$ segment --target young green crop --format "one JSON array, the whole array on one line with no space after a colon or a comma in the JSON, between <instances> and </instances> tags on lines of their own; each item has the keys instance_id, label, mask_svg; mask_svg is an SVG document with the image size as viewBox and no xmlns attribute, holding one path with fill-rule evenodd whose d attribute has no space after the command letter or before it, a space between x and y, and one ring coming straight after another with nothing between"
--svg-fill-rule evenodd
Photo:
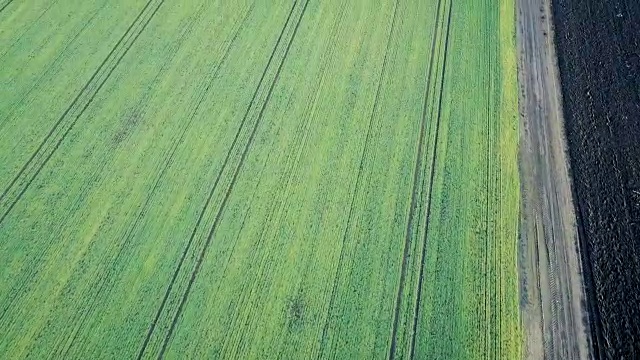
<instances>
[{"instance_id":1,"label":"young green crop","mask_svg":"<svg viewBox=\"0 0 640 360\"><path fill-rule=\"evenodd\" d=\"M13 25L0 39L9 44L0 78L12 87L0 103L2 133L0 191L9 189L0 201L0 328L0 352L10 357L119 358L517 358L521 353L516 257L519 192L517 168L517 94L512 0L486 1L456 0L292 1L217 1L167 2L152 0L111 6L86 2L74 9L61 4L10 5L0 13L0 22ZM30 53L39 53L38 59L19 62Z\"/></svg>"}]
</instances>

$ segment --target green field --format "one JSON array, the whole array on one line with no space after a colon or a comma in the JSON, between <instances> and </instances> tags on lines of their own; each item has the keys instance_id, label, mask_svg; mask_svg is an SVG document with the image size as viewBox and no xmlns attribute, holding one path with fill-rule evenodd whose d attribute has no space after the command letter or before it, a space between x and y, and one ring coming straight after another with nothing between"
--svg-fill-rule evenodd
<instances>
[{"instance_id":1,"label":"green field","mask_svg":"<svg viewBox=\"0 0 640 360\"><path fill-rule=\"evenodd\" d=\"M134 358L319 359L467 359L520 358L523 339L518 305L517 250L520 195L517 162L518 132L514 0L222 1L112 0L0 0L0 330L0 358L129 359Z\"/></svg>"}]
</instances>

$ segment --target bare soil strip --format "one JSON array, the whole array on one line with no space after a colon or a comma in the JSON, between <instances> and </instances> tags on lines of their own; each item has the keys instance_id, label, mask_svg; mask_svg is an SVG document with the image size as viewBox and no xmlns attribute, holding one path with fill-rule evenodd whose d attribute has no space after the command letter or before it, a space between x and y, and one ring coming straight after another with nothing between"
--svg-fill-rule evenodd
<instances>
[{"instance_id":1,"label":"bare soil strip","mask_svg":"<svg viewBox=\"0 0 640 360\"><path fill-rule=\"evenodd\" d=\"M549 0L519 0L517 7L517 33L519 52L520 116L520 167L522 192L521 239L519 255L522 318L525 335L524 354L526 359L586 359L591 357L588 329L588 315L584 308L585 295L584 291L575 216L572 197L562 114L562 104Z\"/></svg>"}]
</instances>

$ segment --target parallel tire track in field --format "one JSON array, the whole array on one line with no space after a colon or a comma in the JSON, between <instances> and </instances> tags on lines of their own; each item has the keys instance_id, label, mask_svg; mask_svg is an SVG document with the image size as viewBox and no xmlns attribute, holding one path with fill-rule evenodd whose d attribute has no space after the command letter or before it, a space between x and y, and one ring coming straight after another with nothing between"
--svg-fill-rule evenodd
<instances>
[{"instance_id":1,"label":"parallel tire track in field","mask_svg":"<svg viewBox=\"0 0 640 360\"><path fill-rule=\"evenodd\" d=\"M323 53L322 58L319 79L315 84L314 88L307 100L301 118L305 119L296 129L293 143L284 160L284 172L281 178L280 185L272 197L277 200L271 202L264 224L253 247L257 249L261 249L267 236L268 230L278 228L282 222L283 214L287 212L287 199L290 193L291 185L296 177L299 163L304 154L309 136L311 125L316 119L319 100L324 87L327 71L333 63L337 45L337 39L343 29L343 19L346 8L346 0L340 6L339 14L333 25L327 47ZM247 295L259 292L266 281L258 282L246 282L242 284L240 295L234 306L237 310L253 305ZM269 272L268 265L264 254L259 251L253 251L247 263L255 265L256 269L251 266L248 271L254 274L263 274ZM230 342L234 341L234 331L224 339L222 349L223 353ZM230 323L229 328L236 328L236 324L240 321L240 315L237 311ZM224 273L229 264L227 260ZM266 166L269 160L267 155Z\"/></svg>"},{"instance_id":2,"label":"parallel tire track in field","mask_svg":"<svg viewBox=\"0 0 640 360\"><path fill-rule=\"evenodd\" d=\"M5 316L10 308L17 302L21 301L21 297L29 291L28 281L33 279L39 272L39 267L31 267L17 284L9 293L8 300L4 306L0 310L0 321L4 320ZM203 3L189 24L185 28L181 36L167 52L169 56L165 58L164 63L152 82L155 83L160 79L184 42L189 36L195 24L202 16ZM133 235L132 233L137 227L144 214L159 186L160 178L156 178L154 187L146 198L145 202L140 211L136 216L132 226L116 243L125 248L130 241ZM165 153L162 159L170 159L165 163L159 162L158 166L160 177L163 177L171 162L178 146L182 139L177 136L172 140L172 145ZM49 249L50 245L44 247L42 252L36 256L31 257L31 263L37 263L41 261ZM177 133L184 137L187 128L192 121L194 114L192 113L188 121L184 122ZM143 105L143 108L148 105L149 91L137 102ZM112 261L119 259L124 249L120 248ZM96 294L101 294L103 285L98 285ZM95 296L91 304L97 303L98 299ZM104 264L112 262L105 259ZM109 273L113 272L113 265ZM149 86L150 90L155 86ZM89 309L94 305L88 305Z\"/></svg>"},{"instance_id":3,"label":"parallel tire track in field","mask_svg":"<svg viewBox=\"0 0 640 360\"><path fill-rule=\"evenodd\" d=\"M14 1L12 0L8 0L7 2L2 5L0 5L0 13L1 13Z\"/></svg>"},{"instance_id":4,"label":"parallel tire track in field","mask_svg":"<svg viewBox=\"0 0 640 360\"><path fill-rule=\"evenodd\" d=\"M342 21L346 6L346 2L342 2L337 19L334 23L327 47L323 53L319 79L315 84L314 89L307 100L301 118L305 119L296 129L293 143L284 160L284 172L281 178L280 185L272 197L277 200L272 201L267 212L266 219L254 246L255 250L261 248L267 235L268 229L277 228L282 220L282 215L285 210L285 202L289 195L290 186L294 181L299 162L303 156L309 135L311 124L316 120L318 101L324 87L327 71L333 63L336 47L337 38L342 28ZM235 304L235 309L241 309L247 306L252 306L246 295L261 291L255 289L254 283L246 282L242 286L241 294ZM252 251L248 264L255 264L256 270L249 269L252 273L260 274L265 272L265 257L258 251ZM226 337L222 346L223 352L227 345L232 340L234 333ZM229 327L234 328L239 319L240 315L236 314ZM228 259L223 272L223 277L229 264ZM234 241L233 247L234 249L239 236ZM269 155L263 166L267 166ZM271 227L266 224L273 224Z\"/></svg>"},{"instance_id":5,"label":"parallel tire track in field","mask_svg":"<svg viewBox=\"0 0 640 360\"><path fill-rule=\"evenodd\" d=\"M304 5L296 23L281 60L278 66L273 80L270 85L265 99L263 103L248 140L244 148L239 161L234 171L233 176L218 210L216 216L208 234L205 244L199 255L194 269L189 280L187 287L183 295L168 332L164 340L158 359L162 359L167 348L181 314L190 294L193 285L202 266L203 261L209 247L213 239L213 236L216 231L229 198L254 139L265 110L277 82L283 66L294 39L299 29L300 24L307 8L309 0L307 0Z\"/></svg>"},{"instance_id":6,"label":"parallel tire track in field","mask_svg":"<svg viewBox=\"0 0 640 360\"><path fill-rule=\"evenodd\" d=\"M396 24L398 4L400 0L396 0L386 46L384 59L382 64L373 105L365 138L363 150L360 160L354 188L349 209L349 211L342 239L341 248L331 294L330 301L328 306L322 333L320 348L317 359L321 358L323 348L327 341L328 331L330 320L329 316L337 296L337 290L339 278L344 260L344 255L345 245L352 220L354 207L357 194L364 171L364 164L370 149L371 136L374 120L376 116L379 105L379 100L390 51L393 32Z\"/></svg>"},{"instance_id":7,"label":"parallel tire track in field","mask_svg":"<svg viewBox=\"0 0 640 360\"><path fill-rule=\"evenodd\" d=\"M484 235L485 233L482 264L483 276L483 290L486 294L490 293L488 289L488 280L489 276L487 274L488 265L489 233L490 232L489 225L490 208L489 204L490 198L489 191L490 177L489 173L490 169L490 146L489 148L490 133L491 113L490 96L487 96L486 112L487 111L485 124L486 130L485 137L486 135L487 146L485 155L486 159L485 173L486 171L485 182L487 189L484 199L485 201L485 227ZM487 347L487 333L488 329L486 328L481 328L482 334L482 347L485 354L488 354ZM482 317L483 321L487 323L488 296L483 297ZM485 37L483 40L483 46L486 47L486 42L488 41ZM491 79L491 75L489 75L488 79ZM491 54L487 55L490 59ZM491 82L489 82L489 87L491 86ZM490 66L489 66L489 73L491 68Z\"/></svg>"},{"instance_id":8,"label":"parallel tire track in field","mask_svg":"<svg viewBox=\"0 0 640 360\"><path fill-rule=\"evenodd\" d=\"M116 254L110 262L111 266L109 267L106 275L102 277L95 296L93 298L92 309L101 297L100 295L106 289L112 279L111 273L115 273L117 264L128 244L132 241L135 231L138 227L157 192L160 187L160 183L173 162L177 150L184 141L187 131L191 126L210 89L222 66L225 62L236 39L253 8L255 4L255 1L249 8L233 34L224 51L223 55L214 67L213 71L209 73L204 83L204 89L198 90L199 95L195 106L191 112L187 121L182 125L169 150L162 166L156 177L150 192L146 197L136 216L132 224L127 230ZM76 329L71 340L64 351L63 358L66 358L68 353L76 339L80 328L93 310L89 309Z\"/></svg>"},{"instance_id":9,"label":"parallel tire track in field","mask_svg":"<svg viewBox=\"0 0 640 360\"><path fill-rule=\"evenodd\" d=\"M408 265L409 251L416 214L418 198L420 172L422 168L422 154L424 146L427 123L428 100L431 96L430 92L435 52L440 24L439 22L442 0L438 0L437 10L435 16L434 29L431 47L429 64L427 68L425 79L425 91L420 128L416 158L413 175L413 184L407 226L405 232L405 237L400 277L394 312L394 318L392 326L390 349L389 350L388 359L394 359L396 354L398 325L399 325L400 311L404 289L404 284Z\"/></svg>"},{"instance_id":10,"label":"parallel tire track in field","mask_svg":"<svg viewBox=\"0 0 640 360\"><path fill-rule=\"evenodd\" d=\"M106 81L110 74L112 73L119 62L121 60L143 30L149 22L162 3L158 4L154 11L150 12L151 16L145 20L142 18L142 14L148 9L153 0L150 0L145 8L140 13L120 40L114 47L109 55L103 62L93 75L92 79L98 78L104 74L108 74L102 81L102 85ZM125 43L122 48L124 51L116 61L109 72L100 72L101 68L105 66L109 59L116 59L117 55L113 55L118 48L124 41ZM20 294L14 294L8 302L3 307L0 311L0 320L4 320L5 317L10 307L17 301L19 301ZM136 23L142 23L143 27L139 31L135 37L124 40L128 33L129 34ZM39 168L36 168L37 172L33 174L26 187L21 190L20 196L25 192L27 188L35 178L35 177L44 166L46 161L39 164ZM74 101L64 114L67 114L77 101L82 94L91 84L91 79L85 86L85 87L76 97ZM28 279L33 277L39 271L39 267L32 267L27 276L25 277ZM2 222L6 217L11 209L17 202L20 199L16 197L10 207L0 220L0 227ZM40 150L44 153L45 152L42 148L48 139L44 139L38 151L34 154L30 160L33 160ZM46 251L46 247L42 253L35 257L36 262L43 256ZM53 150L55 151L64 138L59 138L56 146ZM50 152L45 160L50 159L54 152ZM2 203L2 197L0 197L0 210L5 203ZM57 126L64 119L64 115L59 119ZM64 135L68 134L71 129L69 126ZM55 129L52 129L48 136L50 138ZM97 92L101 84L95 90L93 97ZM87 102L82 110L87 108L89 104ZM20 291L24 292L25 287L21 287ZM30 175L25 172L24 176L25 178ZM79 118L80 114L78 114L74 122ZM24 170L29 164L25 164ZM18 177L13 181L15 182Z\"/></svg>"},{"instance_id":11,"label":"parallel tire track in field","mask_svg":"<svg viewBox=\"0 0 640 360\"><path fill-rule=\"evenodd\" d=\"M160 172L160 178L155 179L155 184L152 190L146 199L132 226L124 236L124 240L116 242L122 246L118 252L113 261L120 258L121 254L126 246L131 240L133 231L137 228L138 224L147 208L159 185L158 185L165 172L167 171L179 144L184 136L188 127L193 120L195 113L193 111L188 121L184 122L177 133L181 133L180 138L175 137L169 150L162 158L166 160L169 153L169 158L162 169L162 163L159 164ZM206 3L203 3L195 14L178 39L166 53L171 54L166 58L158 73L153 80L154 85L162 76L181 46L191 33L192 29L202 16L202 11ZM9 309L15 302L19 301L21 294L14 294L0 312L0 320L2 320ZM148 90L143 97L138 102L139 107L141 103L143 109L147 106L150 93ZM36 275L38 268L32 267L23 279L31 279ZM43 251L40 255L33 258L33 262L37 264L47 251ZM24 282L16 288L24 294L27 287ZM97 295L102 292L103 285L97 286ZM97 303L97 297L94 297L92 304ZM201 104L203 95L198 97ZM199 103L194 111L198 111ZM221 62L226 58L226 53L223 58ZM226 50L228 54L229 48L228 46ZM206 85L207 81L206 79L203 85ZM145 113L142 111L136 111L139 113ZM202 90L197 93L202 94ZM89 309L93 306L89 304ZM148 88L154 88L153 85ZM218 71L217 67L214 71Z\"/></svg>"},{"instance_id":12,"label":"parallel tire track in field","mask_svg":"<svg viewBox=\"0 0 640 360\"><path fill-rule=\"evenodd\" d=\"M154 85L162 76L184 42L191 32L196 23L201 16L202 11L200 11L195 14L197 14L185 28L185 30L180 37L167 52L169 56L165 58L164 63L153 80ZM15 294L7 304L0 315L0 320L2 320L6 312L16 301L20 301L20 294ZM150 92L148 92L137 102L144 108L149 105L148 103ZM148 196L142 211L144 211L149 202L150 197L154 194L160 180L158 177L155 182L156 184L154 188ZM22 278L26 279L32 279L36 274L37 266L32 269L34 270L30 270L27 275ZM91 309L98 301L97 295L95 295L87 308ZM105 264L111 263L120 257L122 250L121 248L111 262L104 259ZM23 283L17 287L24 294L27 287ZM122 247L126 246L130 239L128 238L124 241L118 241L117 244L121 244ZM134 222L134 228L142 216L138 214ZM41 256L32 258L34 263L40 262ZM103 286L99 284L96 294L101 293ZM161 177L168 167L167 163L164 169L162 169ZM175 151L175 146L170 157L172 158ZM97 281L105 282L105 277ZM173 140L172 144L178 145ZM85 322L83 318L80 322L81 323ZM201 5L200 10L205 6ZM163 164L159 164L161 169ZM166 155L162 158L167 159ZM153 85L148 88L154 88ZM144 113L142 110L140 113Z\"/></svg>"},{"instance_id":13,"label":"parallel tire track in field","mask_svg":"<svg viewBox=\"0 0 640 360\"><path fill-rule=\"evenodd\" d=\"M548 279L550 295L551 300L550 301L549 308L551 316L550 327L551 327L550 332L553 334L558 334L559 330L558 323L558 315L557 315L559 303L559 299L557 285L557 278L555 270L554 258L556 253L555 251L550 251L549 246L555 244L554 232L551 232L551 242L544 241L544 252L546 260L546 265L548 273ZM549 336L547 341L544 342L544 350L545 356L551 356L556 353L555 336ZM553 229L553 224L550 220L551 226Z\"/></svg>"},{"instance_id":14,"label":"parallel tire track in field","mask_svg":"<svg viewBox=\"0 0 640 360\"><path fill-rule=\"evenodd\" d=\"M229 161L252 110L269 70L291 21L295 8L299 2L295 1L292 6L274 47L247 108L230 147L207 198L194 227L165 293L162 301L150 326L145 339L136 359L141 359L146 351L148 345L167 304L178 277L206 213L215 194L223 174L230 163ZM199 270L206 251L212 240L212 236L219 222L220 218L245 157L249 149L263 113L279 75L281 69L307 5L306 2L294 30L293 34L278 67L276 74L269 88L266 99L261 105L261 109L250 135L235 171L230 185L226 192L204 246L200 253L196 265L171 325L160 352L157 358L162 358L179 317L186 302L188 295Z\"/></svg>"},{"instance_id":15,"label":"parallel tire track in field","mask_svg":"<svg viewBox=\"0 0 640 360\"><path fill-rule=\"evenodd\" d=\"M75 125L81 116L93 101L97 94L148 25L164 2L164 0L159 0L152 6L153 0L149 0L116 44L91 77L47 134L35 151L23 166L0 196L0 226L40 172L48 162Z\"/></svg>"},{"instance_id":16,"label":"parallel tire track in field","mask_svg":"<svg viewBox=\"0 0 640 360\"><path fill-rule=\"evenodd\" d=\"M423 236L421 257L416 302L414 310L414 316L411 346L410 358L415 358L415 345L420 311L421 299L421 295L424 278L424 271L426 254L427 240L431 213L433 196L433 187L435 175L435 168L437 156L437 151L439 139L439 134L441 117L443 93L446 71L447 59L450 35L452 10L453 0L449 0L448 12L445 37L439 98L435 129L435 136L431 162L431 172L429 182L427 208L425 214L425 230Z\"/></svg>"},{"instance_id":17,"label":"parallel tire track in field","mask_svg":"<svg viewBox=\"0 0 640 360\"><path fill-rule=\"evenodd\" d=\"M137 358L141 359L145 352L152 335L163 312L188 253L191 248L197 232L204 218L206 212L218 187L220 181L230 159L234 149L246 122L250 111L257 97L263 82L283 36L287 28L291 17L295 8L296 3L294 3L291 9L274 47L256 88L247 108L240 125L237 130L233 141L226 155L220 170L208 195L204 205L201 211L189 239L171 279L159 308L154 319L151 324L144 342L140 350Z\"/></svg>"}]
</instances>

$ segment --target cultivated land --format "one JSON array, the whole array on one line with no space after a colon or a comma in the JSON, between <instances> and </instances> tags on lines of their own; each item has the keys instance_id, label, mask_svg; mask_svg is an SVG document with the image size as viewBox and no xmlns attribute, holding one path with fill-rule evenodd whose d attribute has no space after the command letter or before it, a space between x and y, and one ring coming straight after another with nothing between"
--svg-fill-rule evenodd
<instances>
[{"instance_id":1,"label":"cultivated land","mask_svg":"<svg viewBox=\"0 0 640 360\"><path fill-rule=\"evenodd\" d=\"M586 3L574 0L553 0L553 9L563 101L568 150L572 172L585 282L594 354L600 358L621 359L635 359L640 357L640 238L640 105L640 44L637 37L640 32L640 2L624 0Z\"/></svg>"},{"instance_id":2,"label":"cultivated land","mask_svg":"<svg viewBox=\"0 0 640 360\"><path fill-rule=\"evenodd\" d=\"M518 170L518 117L514 2L457 0L313 1L236 2L220 1L21 1L0 3L0 262L0 354L9 358L444 358L519 358L524 344L519 308L517 253L520 200Z\"/></svg>"}]
</instances>

